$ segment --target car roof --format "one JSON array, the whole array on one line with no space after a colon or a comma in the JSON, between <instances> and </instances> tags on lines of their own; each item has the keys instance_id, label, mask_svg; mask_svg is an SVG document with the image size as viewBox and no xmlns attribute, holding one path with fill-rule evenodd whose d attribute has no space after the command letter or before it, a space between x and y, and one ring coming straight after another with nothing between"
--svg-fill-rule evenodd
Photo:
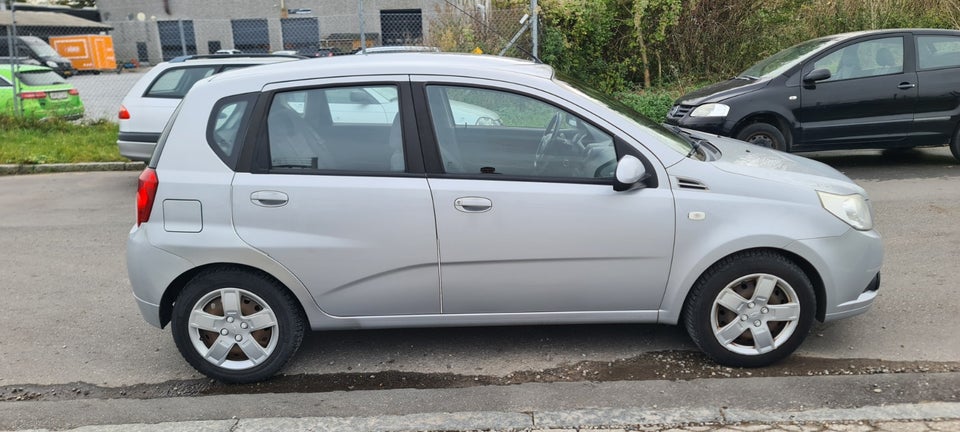
<instances>
[{"instance_id":1,"label":"car roof","mask_svg":"<svg viewBox=\"0 0 960 432\"><path fill-rule=\"evenodd\" d=\"M53 71L50 68L43 66L28 64L21 64L23 63L17 65L20 72L43 71ZM13 66L12 64L0 63L0 70L2 70L9 73L12 70Z\"/></svg>"},{"instance_id":2,"label":"car roof","mask_svg":"<svg viewBox=\"0 0 960 432\"><path fill-rule=\"evenodd\" d=\"M227 74L219 74L208 79L211 83L230 81L232 86L247 83L259 90L262 85L267 83L324 78L378 75L441 75L488 79L523 80L523 77L539 80L548 80L554 77L554 69L547 65L514 58L486 55L424 52L414 53L394 53L388 56L338 56L330 58L301 60L294 65L284 64L266 65L248 69L234 70Z\"/></svg>"},{"instance_id":3,"label":"car roof","mask_svg":"<svg viewBox=\"0 0 960 432\"><path fill-rule=\"evenodd\" d=\"M926 34L940 34L960 36L960 31L949 29L923 28L894 28L892 29L868 30L857 31L837 34L823 37L826 39L831 39L844 40L863 36L889 34L907 33Z\"/></svg>"}]
</instances>

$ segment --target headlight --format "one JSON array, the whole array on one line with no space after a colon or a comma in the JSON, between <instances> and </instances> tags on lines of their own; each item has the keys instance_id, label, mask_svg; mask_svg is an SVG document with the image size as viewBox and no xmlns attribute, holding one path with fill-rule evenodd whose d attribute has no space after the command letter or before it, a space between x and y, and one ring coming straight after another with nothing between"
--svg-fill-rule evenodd
<instances>
[{"instance_id":1,"label":"headlight","mask_svg":"<svg viewBox=\"0 0 960 432\"><path fill-rule=\"evenodd\" d=\"M826 210L854 228L863 231L871 230L873 226L871 211L864 197L860 194L842 195L838 195L820 191L817 191L822 205Z\"/></svg>"},{"instance_id":2,"label":"headlight","mask_svg":"<svg viewBox=\"0 0 960 432\"><path fill-rule=\"evenodd\" d=\"M49 67L53 68L57 68L58 66L58 64L56 62L52 61L46 61L45 64Z\"/></svg>"},{"instance_id":3,"label":"headlight","mask_svg":"<svg viewBox=\"0 0 960 432\"><path fill-rule=\"evenodd\" d=\"M724 104L714 103L701 105L694 109L690 114L691 117L725 117L729 112L729 106Z\"/></svg>"}]
</instances>

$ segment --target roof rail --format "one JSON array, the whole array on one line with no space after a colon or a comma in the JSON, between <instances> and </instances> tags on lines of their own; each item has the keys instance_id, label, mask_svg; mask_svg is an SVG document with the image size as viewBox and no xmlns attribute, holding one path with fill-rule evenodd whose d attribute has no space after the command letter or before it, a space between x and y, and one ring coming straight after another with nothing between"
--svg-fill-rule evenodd
<instances>
[{"instance_id":1,"label":"roof rail","mask_svg":"<svg viewBox=\"0 0 960 432\"><path fill-rule=\"evenodd\" d=\"M274 58L281 57L301 59L306 59L310 57L300 55L278 54L269 54L255 53L247 54L214 54L178 56L168 61L171 63L178 63L190 60L203 59L213 59L236 58Z\"/></svg>"}]
</instances>

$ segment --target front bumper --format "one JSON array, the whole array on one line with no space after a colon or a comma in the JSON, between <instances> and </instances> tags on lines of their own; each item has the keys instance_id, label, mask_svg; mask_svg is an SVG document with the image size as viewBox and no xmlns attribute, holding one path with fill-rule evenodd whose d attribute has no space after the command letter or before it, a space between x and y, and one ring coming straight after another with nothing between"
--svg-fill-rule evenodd
<instances>
[{"instance_id":1,"label":"front bumper","mask_svg":"<svg viewBox=\"0 0 960 432\"><path fill-rule=\"evenodd\" d=\"M883 255L882 240L876 231L858 231L850 228L845 234L838 237L819 238L797 241L789 245L786 249L808 259L816 269L823 282L824 294L821 304L823 308L821 318L826 322L857 315L866 312L874 301L878 293Z\"/></svg>"},{"instance_id":2,"label":"front bumper","mask_svg":"<svg viewBox=\"0 0 960 432\"><path fill-rule=\"evenodd\" d=\"M729 136L729 131L726 125L726 117L691 117L687 115L676 117L668 115L665 121L666 124L699 131L711 134L718 135Z\"/></svg>"}]
</instances>

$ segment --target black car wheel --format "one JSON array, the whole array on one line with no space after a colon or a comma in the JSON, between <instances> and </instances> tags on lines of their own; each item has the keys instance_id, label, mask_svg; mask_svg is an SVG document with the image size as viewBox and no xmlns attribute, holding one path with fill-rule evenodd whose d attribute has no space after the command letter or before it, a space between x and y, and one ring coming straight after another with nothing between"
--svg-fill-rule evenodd
<instances>
[{"instance_id":1,"label":"black car wheel","mask_svg":"<svg viewBox=\"0 0 960 432\"><path fill-rule=\"evenodd\" d=\"M703 275L692 289L682 316L682 321L695 344L709 357L720 364L738 367L761 367L775 362L791 354L805 338L814 321L816 300L811 282L804 272L795 264L782 255L767 251L753 251L733 255L718 262Z\"/></svg>"},{"instance_id":2,"label":"black car wheel","mask_svg":"<svg viewBox=\"0 0 960 432\"><path fill-rule=\"evenodd\" d=\"M737 134L736 138L759 146L771 148L782 151L786 151L786 140L782 132L776 127L768 123L757 122L749 125L744 128Z\"/></svg>"},{"instance_id":3,"label":"black car wheel","mask_svg":"<svg viewBox=\"0 0 960 432\"><path fill-rule=\"evenodd\" d=\"M174 340L183 357L196 369L207 376L226 383L246 383L264 380L279 371L292 357L299 347L304 333L304 318L296 299L279 283L265 275L238 269L216 269L199 274L186 285L174 304L171 323Z\"/></svg>"}]
</instances>

